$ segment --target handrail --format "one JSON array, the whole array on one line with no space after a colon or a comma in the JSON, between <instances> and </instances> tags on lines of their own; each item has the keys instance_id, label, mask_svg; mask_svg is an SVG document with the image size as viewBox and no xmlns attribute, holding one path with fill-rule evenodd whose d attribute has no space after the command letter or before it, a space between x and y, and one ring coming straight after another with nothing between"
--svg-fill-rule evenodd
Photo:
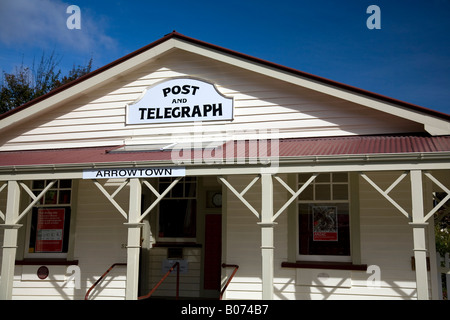
<instances>
[{"instance_id":1,"label":"handrail","mask_svg":"<svg viewBox=\"0 0 450 320\"><path fill-rule=\"evenodd\" d=\"M222 300L222 297L225 291L232 279L236 273L239 267L238 265L232 264L227 264L223 263L222 266L222 268L233 267L234 269L234 270L229 278L227 282L223 288L220 293L220 300Z\"/></svg>"},{"instance_id":2,"label":"handrail","mask_svg":"<svg viewBox=\"0 0 450 320\"><path fill-rule=\"evenodd\" d=\"M177 268L177 272L176 289L176 300L178 300L179 294L179 276L180 266L179 262L176 262L167 272L161 279L155 287L146 295L138 297L138 300L147 299L151 296L162 283L169 275L175 268Z\"/></svg>"},{"instance_id":3,"label":"handrail","mask_svg":"<svg viewBox=\"0 0 450 320\"><path fill-rule=\"evenodd\" d=\"M103 274L90 288L87 292L85 296L85 300L89 300L88 299L90 293L94 288L115 266L123 266L127 264L125 263L113 263L115 264L111 265L107 271L103 273Z\"/></svg>"}]
</instances>

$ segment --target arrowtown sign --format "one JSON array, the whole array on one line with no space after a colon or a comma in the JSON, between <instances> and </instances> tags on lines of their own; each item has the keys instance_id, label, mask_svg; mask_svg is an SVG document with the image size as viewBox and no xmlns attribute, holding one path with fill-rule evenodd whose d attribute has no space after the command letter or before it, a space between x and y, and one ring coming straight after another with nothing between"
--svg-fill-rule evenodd
<instances>
[{"instance_id":1,"label":"arrowtown sign","mask_svg":"<svg viewBox=\"0 0 450 320\"><path fill-rule=\"evenodd\" d=\"M233 120L233 99L225 97L218 92L213 84L206 82L190 78L176 78L158 84L146 90L141 98L133 104L127 105L127 111L126 124L145 124L177 122L228 120Z\"/></svg>"}]
</instances>

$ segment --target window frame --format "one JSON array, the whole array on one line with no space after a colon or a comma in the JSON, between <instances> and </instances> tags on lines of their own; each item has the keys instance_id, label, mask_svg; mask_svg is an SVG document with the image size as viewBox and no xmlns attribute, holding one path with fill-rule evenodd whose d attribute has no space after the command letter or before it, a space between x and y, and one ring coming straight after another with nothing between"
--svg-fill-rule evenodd
<instances>
[{"instance_id":1,"label":"window frame","mask_svg":"<svg viewBox=\"0 0 450 320\"><path fill-rule=\"evenodd\" d=\"M158 204L156 224L157 229L156 232L156 243L196 243L198 238L198 225L199 199L199 182L198 177L194 176L186 176L182 178ZM160 236L160 224L161 204L163 201L178 200L187 200L195 200L195 237L168 237ZM185 191L186 178L192 179L190 183L195 183L195 196L186 197L184 191L183 192L183 196L172 196L174 190L181 182L183 185L183 189ZM159 178L157 182L157 190L161 191L160 187L160 183L162 178ZM168 184L170 184L171 180L168 180ZM175 178L166 178L173 180Z\"/></svg>"},{"instance_id":2,"label":"window frame","mask_svg":"<svg viewBox=\"0 0 450 320\"><path fill-rule=\"evenodd\" d=\"M352 199L351 176L350 172L322 172L314 179L308 187L313 187L313 199L299 200L299 197L295 202L295 220L296 224L295 243L295 255L296 261L303 262L346 262L344 263L353 262L352 251ZM300 213L299 206L300 204L315 205L320 206L325 205L348 204L349 226L349 255L316 255L300 254L300 224L299 217ZM342 185L347 184L347 200L333 200L333 188L332 186L337 184ZM330 200L320 199L316 199L315 192L315 185L330 185ZM333 173L347 173L347 182L333 182ZM323 182L316 180L321 174L329 174L330 178L329 182ZM300 173L295 173L295 185L299 188L302 183L299 178ZM313 174L309 174L310 177Z\"/></svg>"},{"instance_id":3,"label":"window frame","mask_svg":"<svg viewBox=\"0 0 450 320\"><path fill-rule=\"evenodd\" d=\"M31 210L27 215L26 219L27 223L26 233L25 231L24 256L25 259L68 259L71 251L71 244L73 236L73 231L75 227L73 224L74 220L74 209L73 209L75 201L76 189L76 180L70 179L57 179L57 186L52 186L43 197ZM30 252L30 238L32 233L31 231L33 216L41 208L55 209L62 208L69 208L68 215L69 221L65 221L64 230L64 237L67 236L67 252ZM30 188L32 192L36 191L38 193L43 190L49 181L53 181L55 179L41 179L30 181ZM70 191L70 201L67 203L60 203L60 191ZM45 203L47 195L51 191L56 191L56 203ZM70 188L64 187L60 187L60 181L70 180L71 184ZM44 181L44 185L43 188L35 188L33 184L37 181ZM68 230L66 230L66 222L68 225Z\"/></svg>"}]
</instances>

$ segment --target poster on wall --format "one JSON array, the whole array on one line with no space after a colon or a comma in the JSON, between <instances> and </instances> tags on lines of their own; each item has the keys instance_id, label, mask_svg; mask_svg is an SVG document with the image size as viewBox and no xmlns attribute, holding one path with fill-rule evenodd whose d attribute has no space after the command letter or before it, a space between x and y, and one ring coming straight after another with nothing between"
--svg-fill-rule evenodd
<instances>
[{"instance_id":1,"label":"poster on wall","mask_svg":"<svg viewBox=\"0 0 450 320\"><path fill-rule=\"evenodd\" d=\"M336 206L312 206L313 224L313 241L338 241L337 208Z\"/></svg>"},{"instance_id":2,"label":"poster on wall","mask_svg":"<svg viewBox=\"0 0 450 320\"><path fill-rule=\"evenodd\" d=\"M36 235L36 243L35 252L62 252L63 248L63 233L64 229L65 209L61 208L50 209L39 208L38 213Z\"/></svg>"}]
</instances>

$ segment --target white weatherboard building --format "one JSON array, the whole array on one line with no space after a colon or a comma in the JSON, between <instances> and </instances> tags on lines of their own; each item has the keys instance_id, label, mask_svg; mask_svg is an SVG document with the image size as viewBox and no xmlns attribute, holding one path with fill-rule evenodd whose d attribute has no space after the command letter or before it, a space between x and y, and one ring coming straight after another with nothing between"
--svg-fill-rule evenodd
<instances>
[{"instance_id":1,"label":"white weatherboard building","mask_svg":"<svg viewBox=\"0 0 450 320\"><path fill-rule=\"evenodd\" d=\"M0 116L0 258L1 264L0 299L137 299L148 294L177 261L179 297L238 299L436 299L438 286L433 218L450 197L450 116L255 58L173 32L143 48L25 105ZM151 297L174 297L176 293L176 270L157 288ZM90 288L112 266L111 270L95 287Z\"/></svg>"}]
</instances>

